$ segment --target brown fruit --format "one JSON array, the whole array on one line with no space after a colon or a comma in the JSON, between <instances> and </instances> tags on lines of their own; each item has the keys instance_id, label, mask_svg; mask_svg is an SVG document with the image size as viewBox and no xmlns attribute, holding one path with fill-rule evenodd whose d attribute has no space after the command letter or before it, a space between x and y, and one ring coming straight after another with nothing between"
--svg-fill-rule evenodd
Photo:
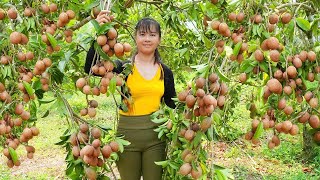
<instances>
[{"instance_id":1,"label":"brown fruit","mask_svg":"<svg viewBox=\"0 0 320 180\"><path fill-rule=\"evenodd\" d=\"M304 98L305 98L308 103L313 96L313 93L309 91L307 91L304 96Z\"/></svg>"},{"instance_id":2,"label":"brown fruit","mask_svg":"<svg viewBox=\"0 0 320 180\"><path fill-rule=\"evenodd\" d=\"M298 119L299 122L301 123L305 123L309 120L310 116L311 115L307 112L302 112L298 115L300 116Z\"/></svg>"},{"instance_id":3,"label":"brown fruit","mask_svg":"<svg viewBox=\"0 0 320 180\"><path fill-rule=\"evenodd\" d=\"M15 110L15 114L20 115L23 113L24 109L22 104L20 103L16 105Z\"/></svg>"},{"instance_id":4,"label":"brown fruit","mask_svg":"<svg viewBox=\"0 0 320 180\"><path fill-rule=\"evenodd\" d=\"M191 141L192 141L193 137L194 139L195 133L193 130L189 129L185 132L184 138L185 137L186 140Z\"/></svg>"},{"instance_id":5,"label":"brown fruit","mask_svg":"<svg viewBox=\"0 0 320 180\"><path fill-rule=\"evenodd\" d=\"M317 131L314 135L314 141L319 142L320 142L320 131Z\"/></svg>"},{"instance_id":6,"label":"brown fruit","mask_svg":"<svg viewBox=\"0 0 320 180\"><path fill-rule=\"evenodd\" d=\"M253 19L254 23L258 24L262 22L262 16L259 14L258 14L254 16L254 21Z\"/></svg>"},{"instance_id":7,"label":"brown fruit","mask_svg":"<svg viewBox=\"0 0 320 180\"><path fill-rule=\"evenodd\" d=\"M282 92L282 86L280 82L278 81L280 80L274 79L270 79L267 83L268 88L270 92L278 94L281 94Z\"/></svg>"},{"instance_id":8,"label":"brown fruit","mask_svg":"<svg viewBox=\"0 0 320 180\"><path fill-rule=\"evenodd\" d=\"M245 139L247 140L251 140L254 134L252 131L250 131L245 134Z\"/></svg>"},{"instance_id":9,"label":"brown fruit","mask_svg":"<svg viewBox=\"0 0 320 180\"><path fill-rule=\"evenodd\" d=\"M77 138L77 133L72 133L74 134L71 134L69 139L70 143L74 146L77 146L78 145Z\"/></svg>"},{"instance_id":10,"label":"brown fruit","mask_svg":"<svg viewBox=\"0 0 320 180\"><path fill-rule=\"evenodd\" d=\"M109 158L112 152L112 150L110 146L110 144L109 146L108 144L104 146L101 150L101 152L104 158Z\"/></svg>"},{"instance_id":11,"label":"brown fruit","mask_svg":"<svg viewBox=\"0 0 320 180\"><path fill-rule=\"evenodd\" d=\"M38 136L39 134L39 129L36 127L31 127L30 129L32 132L33 137L34 136Z\"/></svg>"},{"instance_id":12,"label":"brown fruit","mask_svg":"<svg viewBox=\"0 0 320 180\"><path fill-rule=\"evenodd\" d=\"M88 113L89 117L95 117L96 115L96 109L91 107L88 108Z\"/></svg>"},{"instance_id":13,"label":"brown fruit","mask_svg":"<svg viewBox=\"0 0 320 180\"><path fill-rule=\"evenodd\" d=\"M315 80L315 76L314 73L310 72L309 72L307 76L308 81L313 82Z\"/></svg>"},{"instance_id":14,"label":"brown fruit","mask_svg":"<svg viewBox=\"0 0 320 180\"><path fill-rule=\"evenodd\" d=\"M83 93L88 95L92 93L91 91L91 87L89 85L85 85L83 88Z\"/></svg>"},{"instance_id":15,"label":"brown fruit","mask_svg":"<svg viewBox=\"0 0 320 180\"><path fill-rule=\"evenodd\" d=\"M308 55L307 51L301 51L299 55L298 55L302 62L305 62L307 60L308 56Z\"/></svg>"},{"instance_id":16,"label":"brown fruit","mask_svg":"<svg viewBox=\"0 0 320 180\"><path fill-rule=\"evenodd\" d=\"M218 30L220 34L222 34L226 32L227 32L227 31L229 28L227 24L223 22L224 23L220 23L219 28L219 30Z\"/></svg>"},{"instance_id":17,"label":"brown fruit","mask_svg":"<svg viewBox=\"0 0 320 180\"><path fill-rule=\"evenodd\" d=\"M255 130L258 126L260 122L259 120L255 119L253 119L252 122L252 130Z\"/></svg>"},{"instance_id":18,"label":"brown fruit","mask_svg":"<svg viewBox=\"0 0 320 180\"><path fill-rule=\"evenodd\" d=\"M262 51L258 49L254 52L254 56L255 58L258 62L262 62L264 60L264 56Z\"/></svg>"},{"instance_id":19,"label":"brown fruit","mask_svg":"<svg viewBox=\"0 0 320 180\"><path fill-rule=\"evenodd\" d=\"M230 21L236 21L236 17L237 15L233 12L229 14L228 17Z\"/></svg>"},{"instance_id":20,"label":"brown fruit","mask_svg":"<svg viewBox=\"0 0 320 180\"><path fill-rule=\"evenodd\" d=\"M319 127L320 125L319 117L316 115L311 115L309 119L309 125L313 128L315 129Z\"/></svg>"},{"instance_id":21,"label":"brown fruit","mask_svg":"<svg viewBox=\"0 0 320 180\"><path fill-rule=\"evenodd\" d=\"M247 79L246 73L242 73L239 75L239 79L241 83L244 83Z\"/></svg>"},{"instance_id":22,"label":"brown fruit","mask_svg":"<svg viewBox=\"0 0 320 180\"><path fill-rule=\"evenodd\" d=\"M270 53L270 59L274 62L279 62L280 58L280 54L279 51L275 50L271 50Z\"/></svg>"},{"instance_id":23,"label":"brown fruit","mask_svg":"<svg viewBox=\"0 0 320 180\"><path fill-rule=\"evenodd\" d=\"M219 28L220 22L215 20L216 21L212 21L210 25L213 30L218 30Z\"/></svg>"},{"instance_id":24,"label":"brown fruit","mask_svg":"<svg viewBox=\"0 0 320 180\"><path fill-rule=\"evenodd\" d=\"M289 78L295 78L297 75L297 69L293 66L289 66L287 69L287 74Z\"/></svg>"},{"instance_id":25,"label":"brown fruit","mask_svg":"<svg viewBox=\"0 0 320 180\"><path fill-rule=\"evenodd\" d=\"M315 108L319 107L318 106L318 98L314 97L315 98L311 98L308 103L309 103L310 107Z\"/></svg>"},{"instance_id":26,"label":"brown fruit","mask_svg":"<svg viewBox=\"0 0 320 180\"><path fill-rule=\"evenodd\" d=\"M91 133L91 134L95 139L99 139L101 136L101 130L98 128L92 128Z\"/></svg>"},{"instance_id":27,"label":"brown fruit","mask_svg":"<svg viewBox=\"0 0 320 180\"><path fill-rule=\"evenodd\" d=\"M98 102L95 100L90 100L89 103L90 107L97 108L98 106Z\"/></svg>"},{"instance_id":28,"label":"brown fruit","mask_svg":"<svg viewBox=\"0 0 320 180\"><path fill-rule=\"evenodd\" d=\"M114 46L114 52L117 53L123 53L124 52L124 48L122 44L120 43L116 43Z\"/></svg>"},{"instance_id":29,"label":"brown fruit","mask_svg":"<svg viewBox=\"0 0 320 180\"><path fill-rule=\"evenodd\" d=\"M23 111L21 115L20 115L22 120L28 120L29 119L31 115L30 116L30 112L26 111Z\"/></svg>"},{"instance_id":30,"label":"brown fruit","mask_svg":"<svg viewBox=\"0 0 320 180\"><path fill-rule=\"evenodd\" d=\"M279 47L279 42L277 38L275 37L271 37L267 40L267 44L266 44L269 49L274 50L278 49Z\"/></svg>"},{"instance_id":31,"label":"brown fruit","mask_svg":"<svg viewBox=\"0 0 320 180\"><path fill-rule=\"evenodd\" d=\"M279 19L279 16L276 14L271 14L269 17L269 22L270 24L274 24L278 23Z\"/></svg>"},{"instance_id":32,"label":"brown fruit","mask_svg":"<svg viewBox=\"0 0 320 180\"><path fill-rule=\"evenodd\" d=\"M188 96L188 90L185 90L181 92L178 94L178 97L179 101L185 102L183 101L185 101L187 96Z\"/></svg>"},{"instance_id":33,"label":"brown fruit","mask_svg":"<svg viewBox=\"0 0 320 180\"><path fill-rule=\"evenodd\" d=\"M117 142L113 141L112 140L109 144L113 152L118 152L119 150L119 144Z\"/></svg>"},{"instance_id":34,"label":"brown fruit","mask_svg":"<svg viewBox=\"0 0 320 180\"><path fill-rule=\"evenodd\" d=\"M0 8L0 20L3 20L5 17L5 11L4 10Z\"/></svg>"},{"instance_id":35,"label":"brown fruit","mask_svg":"<svg viewBox=\"0 0 320 180\"><path fill-rule=\"evenodd\" d=\"M107 34L108 38L111 39L115 39L117 36L117 31L113 28L109 29L109 30Z\"/></svg>"},{"instance_id":36,"label":"brown fruit","mask_svg":"<svg viewBox=\"0 0 320 180\"><path fill-rule=\"evenodd\" d=\"M279 146L280 144L280 140L278 136L274 135L272 138L272 142L276 145L274 146Z\"/></svg>"},{"instance_id":37,"label":"brown fruit","mask_svg":"<svg viewBox=\"0 0 320 180\"><path fill-rule=\"evenodd\" d=\"M279 69L277 69L274 73L274 77L279 80L281 80L283 76L283 72Z\"/></svg>"},{"instance_id":38,"label":"brown fruit","mask_svg":"<svg viewBox=\"0 0 320 180\"><path fill-rule=\"evenodd\" d=\"M72 149L72 153L74 157L79 157L80 155L80 148L77 146L73 146Z\"/></svg>"},{"instance_id":39,"label":"brown fruit","mask_svg":"<svg viewBox=\"0 0 320 180\"><path fill-rule=\"evenodd\" d=\"M123 46L124 52L130 52L132 48L130 44L128 43L123 43Z\"/></svg>"},{"instance_id":40,"label":"brown fruit","mask_svg":"<svg viewBox=\"0 0 320 180\"><path fill-rule=\"evenodd\" d=\"M106 44L108 39L107 38L105 35L101 35L97 37L97 41L98 45L103 46Z\"/></svg>"},{"instance_id":41,"label":"brown fruit","mask_svg":"<svg viewBox=\"0 0 320 180\"><path fill-rule=\"evenodd\" d=\"M190 172L191 174L192 167L189 163L185 163L180 167L179 172L182 176L185 176L189 174Z\"/></svg>"},{"instance_id":42,"label":"brown fruit","mask_svg":"<svg viewBox=\"0 0 320 180\"><path fill-rule=\"evenodd\" d=\"M308 55L308 59L310 62L314 62L316 59L316 55L314 51L309 51L307 57Z\"/></svg>"},{"instance_id":43,"label":"brown fruit","mask_svg":"<svg viewBox=\"0 0 320 180\"><path fill-rule=\"evenodd\" d=\"M191 175L193 179L199 179L200 178L202 174L202 170L200 166L198 166L196 170L194 169L191 170Z\"/></svg>"},{"instance_id":44,"label":"brown fruit","mask_svg":"<svg viewBox=\"0 0 320 180\"><path fill-rule=\"evenodd\" d=\"M89 128L90 127L86 124L84 123L82 124L81 124L79 128L82 133L84 133L88 132Z\"/></svg>"},{"instance_id":45,"label":"brown fruit","mask_svg":"<svg viewBox=\"0 0 320 180\"><path fill-rule=\"evenodd\" d=\"M10 37L10 42L13 44L19 44L21 42L22 38L21 33L19 32L15 32L17 31L11 33L9 39Z\"/></svg>"},{"instance_id":46,"label":"brown fruit","mask_svg":"<svg viewBox=\"0 0 320 180\"><path fill-rule=\"evenodd\" d=\"M18 15L17 11L13 8L10 8L7 13L8 17L11 19L16 19Z\"/></svg>"},{"instance_id":47,"label":"brown fruit","mask_svg":"<svg viewBox=\"0 0 320 180\"><path fill-rule=\"evenodd\" d=\"M196 98L192 95L187 95L186 100L187 107L192 108L194 105L196 101Z\"/></svg>"},{"instance_id":48,"label":"brown fruit","mask_svg":"<svg viewBox=\"0 0 320 180\"><path fill-rule=\"evenodd\" d=\"M228 91L228 87L227 87L226 83L222 82L220 85L220 95L226 95Z\"/></svg>"},{"instance_id":49,"label":"brown fruit","mask_svg":"<svg viewBox=\"0 0 320 180\"><path fill-rule=\"evenodd\" d=\"M57 6L55 3L51 3L49 6L50 12L56 12L58 7Z\"/></svg>"},{"instance_id":50,"label":"brown fruit","mask_svg":"<svg viewBox=\"0 0 320 180\"><path fill-rule=\"evenodd\" d=\"M48 14L50 11L50 9L48 5L44 4L41 5L41 10L46 14Z\"/></svg>"},{"instance_id":51,"label":"brown fruit","mask_svg":"<svg viewBox=\"0 0 320 180\"><path fill-rule=\"evenodd\" d=\"M79 78L76 82L76 87L80 89L82 88L86 85L86 81L85 78Z\"/></svg>"},{"instance_id":52,"label":"brown fruit","mask_svg":"<svg viewBox=\"0 0 320 180\"><path fill-rule=\"evenodd\" d=\"M86 108L80 110L80 115L83 116L87 115L88 113L88 109Z\"/></svg>"},{"instance_id":53,"label":"brown fruit","mask_svg":"<svg viewBox=\"0 0 320 180\"><path fill-rule=\"evenodd\" d=\"M68 19L72 19L75 18L75 12L72 10L67 10L66 13L68 15Z\"/></svg>"},{"instance_id":54,"label":"brown fruit","mask_svg":"<svg viewBox=\"0 0 320 180\"><path fill-rule=\"evenodd\" d=\"M206 80L202 77L200 77L196 79L195 84L196 82L196 87L199 88L203 88L206 82Z\"/></svg>"},{"instance_id":55,"label":"brown fruit","mask_svg":"<svg viewBox=\"0 0 320 180\"><path fill-rule=\"evenodd\" d=\"M283 110L286 115L289 115L293 113L293 108L290 106L286 106Z\"/></svg>"},{"instance_id":56,"label":"brown fruit","mask_svg":"<svg viewBox=\"0 0 320 180\"><path fill-rule=\"evenodd\" d=\"M245 14L241 12L237 14L236 19L237 22L240 23L244 20L245 16Z\"/></svg>"},{"instance_id":57,"label":"brown fruit","mask_svg":"<svg viewBox=\"0 0 320 180\"><path fill-rule=\"evenodd\" d=\"M213 120L209 117L206 118L201 122L200 127L203 132L204 132L211 127L212 121Z\"/></svg>"},{"instance_id":58,"label":"brown fruit","mask_svg":"<svg viewBox=\"0 0 320 180\"><path fill-rule=\"evenodd\" d=\"M293 124L292 127L289 132L292 136L297 135L299 131L299 127L295 124Z\"/></svg>"},{"instance_id":59,"label":"brown fruit","mask_svg":"<svg viewBox=\"0 0 320 180\"><path fill-rule=\"evenodd\" d=\"M290 22L292 17L290 13L285 13L281 16L281 20L283 24L286 24Z\"/></svg>"},{"instance_id":60,"label":"brown fruit","mask_svg":"<svg viewBox=\"0 0 320 180\"><path fill-rule=\"evenodd\" d=\"M298 68L302 67L302 62L300 58L296 57L295 57L292 62L295 67Z\"/></svg>"},{"instance_id":61,"label":"brown fruit","mask_svg":"<svg viewBox=\"0 0 320 180\"><path fill-rule=\"evenodd\" d=\"M283 92L288 95L290 95L292 93L292 89L291 86L287 86L289 85L286 86L283 88Z\"/></svg>"},{"instance_id":62,"label":"brown fruit","mask_svg":"<svg viewBox=\"0 0 320 180\"><path fill-rule=\"evenodd\" d=\"M86 169L85 167L85 174L88 180L96 180L97 179L97 175L96 171L92 168L91 167L87 167Z\"/></svg>"},{"instance_id":63,"label":"brown fruit","mask_svg":"<svg viewBox=\"0 0 320 180\"><path fill-rule=\"evenodd\" d=\"M225 102L225 96L221 95L223 96L219 96L217 100L217 104L219 107L223 107Z\"/></svg>"},{"instance_id":64,"label":"brown fruit","mask_svg":"<svg viewBox=\"0 0 320 180\"><path fill-rule=\"evenodd\" d=\"M283 98L279 100L278 104L278 108L281 110L285 108L286 106L286 102L285 98Z\"/></svg>"}]
</instances>

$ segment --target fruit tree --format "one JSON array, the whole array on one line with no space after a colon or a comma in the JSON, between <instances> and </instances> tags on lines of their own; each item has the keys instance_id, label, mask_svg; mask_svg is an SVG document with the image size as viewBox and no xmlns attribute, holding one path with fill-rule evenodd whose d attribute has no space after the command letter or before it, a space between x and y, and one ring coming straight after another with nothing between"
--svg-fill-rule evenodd
<instances>
[{"instance_id":1,"label":"fruit tree","mask_svg":"<svg viewBox=\"0 0 320 180\"><path fill-rule=\"evenodd\" d=\"M164 179L219 179L229 177L227 170L214 164L212 148L215 140L225 140L237 138L225 132L241 131L245 139L257 145L264 143L271 149L281 145L282 137L289 135L296 136L303 136L305 154L310 158L314 156L320 143L320 108L319 104L320 92L319 36L320 4L317 0L281 0L277 1L255 0L154 0L150 1L134 0L41 0L1 0L0 5L0 101L0 139L8 167L19 166L20 162L15 149L19 146L24 145L29 159L37 151L27 143L42 132L35 126L40 119L38 111L42 104L49 103L54 104L41 117L47 116L53 111L59 112L69 123L57 144L66 148L67 175L73 179L94 179L106 177L105 172L113 172L112 165L117 159L117 153L121 153L124 147L130 143L123 137L114 136L118 117L113 117L114 127L107 127L95 120L99 105L94 98L98 96L112 96L116 106L126 109L132 100L127 95L121 93L120 88L125 88L124 76L130 72L130 65L120 74L113 72L116 59L125 60L129 58L134 50L133 26L141 17L150 16L158 20L162 25L163 38L159 50L162 58L174 71L178 93L175 99L177 107L173 110L164 107L152 115L153 121L160 124L156 130L161 138L168 140L168 151L167 160L156 164L164 166ZM245 102L250 113L252 125L247 132L232 128L227 124L240 100L239 94L244 87L251 89L246 94ZM101 56L103 60L90 68L89 75L83 71L86 52L92 44L96 51L95 56ZM70 106L67 99L75 93L83 93L87 103L79 109ZM101 10L111 10L110 22L100 26L94 19ZM122 96L123 101L119 101L115 96Z\"/></svg>"}]
</instances>

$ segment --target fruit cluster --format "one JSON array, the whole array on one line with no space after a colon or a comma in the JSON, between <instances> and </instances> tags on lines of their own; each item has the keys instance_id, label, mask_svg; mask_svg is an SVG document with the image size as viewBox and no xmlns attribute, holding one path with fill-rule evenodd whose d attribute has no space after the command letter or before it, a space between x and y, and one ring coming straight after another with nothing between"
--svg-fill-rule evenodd
<instances>
[{"instance_id":1,"label":"fruit cluster","mask_svg":"<svg viewBox=\"0 0 320 180\"><path fill-rule=\"evenodd\" d=\"M125 55L123 54L131 51L131 45L127 43L123 43L117 42L117 38L118 34L116 30L117 29L112 28L110 29L109 29L106 35L100 35L97 37L97 41L98 45L100 45L104 53L105 52L110 57L114 55L119 58Z\"/></svg>"},{"instance_id":2,"label":"fruit cluster","mask_svg":"<svg viewBox=\"0 0 320 180\"><path fill-rule=\"evenodd\" d=\"M178 94L178 98L179 102L186 105L185 113L184 114L190 125L187 128L181 127L179 132L179 136L185 139L190 145L199 132L204 133L211 127L212 123L212 114L216 108L223 108L228 90L227 85L221 81L216 73L211 73L207 78L200 77L196 78L194 83L195 85L194 89L189 85L188 89L183 91ZM193 167L191 163L197 162L196 155L199 149L198 150L198 146L190 146L191 148L186 149L182 152L181 157L183 163L178 172L185 177L189 174L195 179L199 178L202 174L202 170L200 166ZM170 120L167 125L167 129L171 129Z\"/></svg>"},{"instance_id":3,"label":"fruit cluster","mask_svg":"<svg viewBox=\"0 0 320 180\"><path fill-rule=\"evenodd\" d=\"M0 137L2 136L6 138L4 145L3 154L8 158L7 165L10 169L14 166L19 166L21 162L20 161L15 152L19 145L23 144L25 146L27 153L27 157L31 159L33 158L33 155L35 151L34 147L28 145L28 141L39 134L39 129L34 126L33 126L29 128L24 121L27 121L30 117L30 113L24 110L22 104L17 104L15 109L15 113L21 117L13 117L9 114L7 113L1 121L0 119ZM20 136L15 132L19 131Z\"/></svg>"},{"instance_id":4,"label":"fruit cluster","mask_svg":"<svg viewBox=\"0 0 320 180\"><path fill-rule=\"evenodd\" d=\"M97 174L93 167L102 167L105 165L105 161L111 156L111 153L117 153L119 150L119 145L116 141L112 141L108 143L103 145L102 140L101 142L102 133L100 129L96 127L91 127L87 124L84 123L79 126L79 130L71 135L69 139L70 143L72 147L72 154L75 159L80 158L86 166L85 169L85 173L88 179L96 179Z\"/></svg>"}]
</instances>

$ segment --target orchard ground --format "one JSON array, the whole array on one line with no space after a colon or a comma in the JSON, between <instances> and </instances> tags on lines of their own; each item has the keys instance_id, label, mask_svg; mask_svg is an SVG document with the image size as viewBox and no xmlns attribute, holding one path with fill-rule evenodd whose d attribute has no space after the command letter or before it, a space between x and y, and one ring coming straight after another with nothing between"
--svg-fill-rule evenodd
<instances>
[{"instance_id":1,"label":"orchard ground","mask_svg":"<svg viewBox=\"0 0 320 180\"><path fill-rule=\"evenodd\" d=\"M302 154L302 136L287 136L280 137L283 139L281 146L270 151L266 145L267 140L263 141L262 146L254 146L249 142L244 140L242 136L233 141L227 142L214 142L213 148L214 158L212 160L217 164L230 169L235 179L320 179L320 169L314 164L304 162L300 155ZM18 149L18 154L20 154L21 166L8 169L6 165L5 157L1 153L0 175L0 179L56 179L68 179L65 174L66 164L64 160L66 155L63 147L55 145L67 127L64 117L60 117L54 112L50 112L50 115L44 118L40 118L51 105L52 104L41 105L42 107L38 113L38 118L37 126L40 130L40 135L32 140L31 143L37 149L33 159L27 159L25 150L21 145ZM115 106L111 97L105 98L105 95L98 97L94 97L99 103L97 116L95 119L103 124L112 126L115 113ZM249 129L251 121L249 117L249 112L246 110L244 105L238 105L236 111L235 115L239 121L232 122L231 126L240 127L243 134ZM76 95L68 100L74 108L80 110L85 104L85 97L82 95ZM116 175L119 176L115 167L114 169Z\"/></svg>"}]
</instances>

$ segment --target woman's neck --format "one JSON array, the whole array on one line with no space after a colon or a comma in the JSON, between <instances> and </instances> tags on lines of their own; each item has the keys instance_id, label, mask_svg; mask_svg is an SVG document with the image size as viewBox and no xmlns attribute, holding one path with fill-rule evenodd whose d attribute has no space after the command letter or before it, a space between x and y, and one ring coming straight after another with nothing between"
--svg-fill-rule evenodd
<instances>
[{"instance_id":1,"label":"woman's neck","mask_svg":"<svg viewBox=\"0 0 320 180\"><path fill-rule=\"evenodd\" d=\"M155 56L153 54L149 55L140 54L138 53L135 57L135 61L136 63L145 64L154 64L155 60Z\"/></svg>"}]
</instances>

